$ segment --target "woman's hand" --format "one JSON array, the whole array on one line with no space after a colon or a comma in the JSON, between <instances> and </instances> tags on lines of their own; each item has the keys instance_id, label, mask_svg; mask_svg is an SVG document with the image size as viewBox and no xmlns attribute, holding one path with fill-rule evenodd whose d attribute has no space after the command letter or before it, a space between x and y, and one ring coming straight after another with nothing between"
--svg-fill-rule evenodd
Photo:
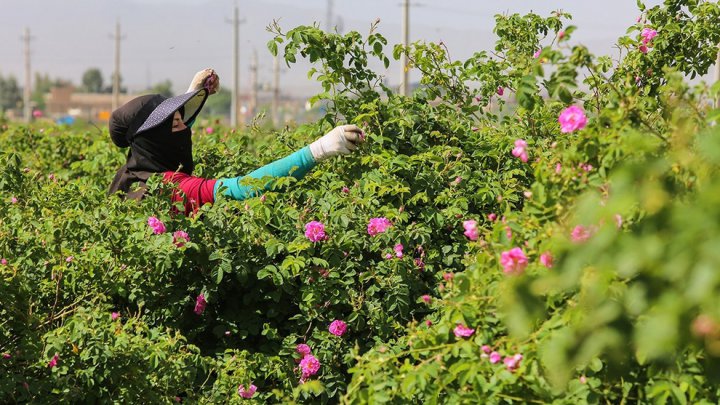
<instances>
[{"instance_id":1,"label":"woman's hand","mask_svg":"<svg viewBox=\"0 0 720 405\"><path fill-rule=\"evenodd\" d=\"M205 88L207 89L210 95L215 94L219 89L219 77L215 71L211 67L203 70L196 73L192 80L187 92L190 92Z\"/></svg>"},{"instance_id":2,"label":"woman's hand","mask_svg":"<svg viewBox=\"0 0 720 405\"><path fill-rule=\"evenodd\" d=\"M329 157L344 154L348 154L357 148L358 143L364 140L365 136L362 130L355 125L343 125L335 128L317 140L310 144L310 150L316 163Z\"/></svg>"}]
</instances>

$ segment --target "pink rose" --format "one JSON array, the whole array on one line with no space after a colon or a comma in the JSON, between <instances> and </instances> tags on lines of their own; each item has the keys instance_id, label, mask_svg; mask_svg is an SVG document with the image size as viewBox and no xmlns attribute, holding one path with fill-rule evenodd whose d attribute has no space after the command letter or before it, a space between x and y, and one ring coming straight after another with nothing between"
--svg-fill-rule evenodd
<instances>
[{"instance_id":1,"label":"pink rose","mask_svg":"<svg viewBox=\"0 0 720 405\"><path fill-rule=\"evenodd\" d=\"M337 336L341 336L345 333L347 329L347 325L344 321L340 320L335 320L330 324L329 328L329 332Z\"/></svg>"},{"instance_id":2,"label":"pink rose","mask_svg":"<svg viewBox=\"0 0 720 405\"><path fill-rule=\"evenodd\" d=\"M113 321L118 319L120 316L119 312L112 312L111 314L111 318Z\"/></svg>"},{"instance_id":3,"label":"pink rose","mask_svg":"<svg viewBox=\"0 0 720 405\"><path fill-rule=\"evenodd\" d=\"M571 238L573 242L577 243L581 243L586 241L592 236L593 232L592 228L581 225L577 225L573 230L571 234Z\"/></svg>"},{"instance_id":4,"label":"pink rose","mask_svg":"<svg viewBox=\"0 0 720 405\"><path fill-rule=\"evenodd\" d=\"M504 90L503 87L498 87L496 91L499 96L502 96L504 94Z\"/></svg>"},{"instance_id":5,"label":"pink rose","mask_svg":"<svg viewBox=\"0 0 720 405\"><path fill-rule=\"evenodd\" d=\"M540 55L542 51L542 48L538 48L540 49L537 49L533 55L533 58L537 59Z\"/></svg>"},{"instance_id":6,"label":"pink rose","mask_svg":"<svg viewBox=\"0 0 720 405\"><path fill-rule=\"evenodd\" d=\"M48 366L49 368L53 368L57 366L59 359L59 358L58 354L55 354L52 359L48 362Z\"/></svg>"},{"instance_id":7,"label":"pink rose","mask_svg":"<svg viewBox=\"0 0 720 405\"><path fill-rule=\"evenodd\" d=\"M421 297L423 301L427 304L429 304L432 300L431 296L430 296L426 294Z\"/></svg>"},{"instance_id":8,"label":"pink rose","mask_svg":"<svg viewBox=\"0 0 720 405\"><path fill-rule=\"evenodd\" d=\"M587 123L587 118L582 108L572 105L561 112L558 120L560 124L562 133L568 133L583 129Z\"/></svg>"},{"instance_id":9,"label":"pink rose","mask_svg":"<svg viewBox=\"0 0 720 405\"><path fill-rule=\"evenodd\" d=\"M512 150L512 155L519 158L525 163L528 161L527 145L526 141L522 140L523 139L519 139L515 141L514 146L515 146Z\"/></svg>"},{"instance_id":10,"label":"pink rose","mask_svg":"<svg viewBox=\"0 0 720 405\"><path fill-rule=\"evenodd\" d=\"M404 248L402 244L399 243L394 246L394 248L395 254L397 258L402 258L403 256L403 248Z\"/></svg>"},{"instance_id":11,"label":"pink rose","mask_svg":"<svg viewBox=\"0 0 720 405\"><path fill-rule=\"evenodd\" d=\"M488 345L482 345L481 348L482 351L487 354L491 353L492 350L490 346Z\"/></svg>"},{"instance_id":12,"label":"pink rose","mask_svg":"<svg viewBox=\"0 0 720 405\"><path fill-rule=\"evenodd\" d=\"M212 134L214 131L213 127L207 127L205 130L206 133L208 134Z\"/></svg>"},{"instance_id":13,"label":"pink rose","mask_svg":"<svg viewBox=\"0 0 720 405\"><path fill-rule=\"evenodd\" d=\"M504 363L507 369L512 372L516 370L519 366L519 364L523 357L521 354L516 354L513 356L506 356L503 360Z\"/></svg>"},{"instance_id":14,"label":"pink rose","mask_svg":"<svg viewBox=\"0 0 720 405\"><path fill-rule=\"evenodd\" d=\"M555 172L556 174L560 174L562 169L562 165L559 163L557 163L555 167Z\"/></svg>"},{"instance_id":15,"label":"pink rose","mask_svg":"<svg viewBox=\"0 0 720 405\"><path fill-rule=\"evenodd\" d=\"M3 258L1 259L0 260L0 265L7 265L8 263L7 259Z\"/></svg>"},{"instance_id":16,"label":"pink rose","mask_svg":"<svg viewBox=\"0 0 720 405\"><path fill-rule=\"evenodd\" d=\"M494 351L490 353L489 357L489 361L493 364L498 363L501 359L502 357L498 352Z\"/></svg>"},{"instance_id":17,"label":"pink rose","mask_svg":"<svg viewBox=\"0 0 720 405\"><path fill-rule=\"evenodd\" d=\"M306 344L298 344L296 347L296 352L304 356L311 354L311 348Z\"/></svg>"},{"instance_id":18,"label":"pink rose","mask_svg":"<svg viewBox=\"0 0 720 405\"><path fill-rule=\"evenodd\" d=\"M305 235L310 241L314 242L318 242L327 239L327 234L326 236L324 224L318 221L311 221L305 225Z\"/></svg>"},{"instance_id":19,"label":"pink rose","mask_svg":"<svg viewBox=\"0 0 720 405\"><path fill-rule=\"evenodd\" d=\"M74 256L69 256L64 260L68 263L70 263L74 260Z\"/></svg>"},{"instance_id":20,"label":"pink rose","mask_svg":"<svg viewBox=\"0 0 720 405\"><path fill-rule=\"evenodd\" d=\"M257 389L256 385L250 384L248 388L246 389L244 385L240 384L238 388L238 394L243 398L248 399L253 397Z\"/></svg>"},{"instance_id":21,"label":"pink rose","mask_svg":"<svg viewBox=\"0 0 720 405\"><path fill-rule=\"evenodd\" d=\"M651 28L646 27L641 31L641 35L643 44L647 45L649 42L657 36L657 31Z\"/></svg>"},{"instance_id":22,"label":"pink rose","mask_svg":"<svg viewBox=\"0 0 720 405\"><path fill-rule=\"evenodd\" d=\"M510 250L502 252L500 261L503 268L504 273L509 274L519 274L523 272L528 263L527 258L521 248L516 247Z\"/></svg>"},{"instance_id":23,"label":"pink rose","mask_svg":"<svg viewBox=\"0 0 720 405\"><path fill-rule=\"evenodd\" d=\"M479 237L479 232L477 228L477 221L473 220L465 220L467 221L463 221L464 233L465 236L469 239L473 241L476 241Z\"/></svg>"},{"instance_id":24,"label":"pink rose","mask_svg":"<svg viewBox=\"0 0 720 405\"><path fill-rule=\"evenodd\" d=\"M313 375L317 374L321 366L320 362L317 358L310 354L305 356L304 356L299 365L302 373L302 378L305 379Z\"/></svg>"},{"instance_id":25,"label":"pink rose","mask_svg":"<svg viewBox=\"0 0 720 405\"><path fill-rule=\"evenodd\" d=\"M342 190L340 191L343 193L347 194L351 191L350 190L347 186L343 186Z\"/></svg>"},{"instance_id":26,"label":"pink rose","mask_svg":"<svg viewBox=\"0 0 720 405\"><path fill-rule=\"evenodd\" d=\"M204 294L200 293L196 299L196 304L194 310L195 314L200 315L203 313L206 307L207 303Z\"/></svg>"},{"instance_id":27,"label":"pink rose","mask_svg":"<svg viewBox=\"0 0 720 405\"><path fill-rule=\"evenodd\" d=\"M375 218L371 218L369 222L367 227L367 231L369 235L374 236L381 233L384 233L392 224L387 218L383 217L379 217Z\"/></svg>"},{"instance_id":28,"label":"pink rose","mask_svg":"<svg viewBox=\"0 0 720 405\"><path fill-rule=\"evenodd\" d=\"M184 247L185 243L189 242L189 235L185 232L181 230L179 230L173 233L173 242L175 246L179 248Z\"/></svg>"},{"instance_id":29,"label":"pink rose","mask_svg":"<svg viewBox=\"0 0 720 405\"><path fill-rule=\"evenodd\" d=\"M166 229L165 225L157 218L152 216L148 218L148 224L152 229L154 234L161 234L165 233Z\"/></svg>"},{"instance_id":30,"label":"pink rose","mask_svg":"<svg viewBox=\"0 0 720 405\"><path fill-rule=\"evenodd\" d=\"M553 257L549 251L548 251L541 254L540 259L541 264L547 268L552 268L553 266Z\"/></svg>"},{"instance_id":31,"label":"pink rose","mask_svg":"<svg viewBox=\"0 0 720 405\"><path fill-rule=\"evenodd\" d=\"M17 204L18 200L15 196L12 196L11 199L11 203L13 204Z\"/></svg>"},{"instance_id":32,"label":"pink rose","mask_svg":"<svg viewBox=\"0 0 720 405\"><path fill-rule=\"evenodd\" d=\"M643 44L639 46L639 51L644 54L647 54L649 50L649 48L644 44Z\"/></svg>"},{"instance_id":33,"label":"pink rose","mask_svg":"<svg viewBox=\"0 0 720 405\"><path fill-rule=\"evenodd\" d=\"M466 327L466 326L462 324L458 324L454 329L453 331L455 336L458 337L468 337L472 335L475 331L474 329Z\"/></svg>"}]
</instances>

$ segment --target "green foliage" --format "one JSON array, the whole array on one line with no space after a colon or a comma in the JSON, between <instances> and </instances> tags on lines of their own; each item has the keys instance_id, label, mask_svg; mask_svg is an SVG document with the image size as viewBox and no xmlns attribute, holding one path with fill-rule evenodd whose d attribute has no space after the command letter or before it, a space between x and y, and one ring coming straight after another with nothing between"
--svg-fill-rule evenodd
<instances>
[{"instance_id":1,"label":"green foliage","mask_svg":"<svg viewBox=\"0 0 720 405\"><path fill-rule=\"evenodd\" d=\"M240 403L239 385L259 387L252 401L272 403L717 403L720 332L718 256L720 133L714 123L720 114L706 102L718 93L703 86L690 87L682 77L705 73L715 56L717 3L668 0L665 5L643 11L648 21L632 27L618 43L629 52L618 61L591 55L585 47L569 44L574 30L565 13L496 16L496 49L453 62L443 44L425 43L390 47L373 24L366 37L356 32L340 35L305 26L283 32L276 23L268 47L291 64L302 56L315 64L310 73L324 88L312 101L326 104L326 115L320 122L272 133L253 128L243 134L214 125L212 133L195 123L196 175L213 178L238 175L299 149L341 121L363 125L368 140L352 155L324 162L302 179L278 178L271 189L245 201L220 200L189 217L170 213L168 185L150 182L151 197L139 202L124 202L105 193L124 156L110 145L107 133L71 131L58 127L3 126L0 177L0 259L0 348L0 402L143 402ZM421 86L410 98L396 95L369 66L390 63L389 48L395 61L406 54L412 68L422 72ZM557 116L569 105L583 106L590 120L584 130L561 134ZM319 373L301 384L296 344L307 343L322 365ZM503 273L502 254L517 246L527 255L528 265L520 275ZM312 244L304 235L305 223L323 221L329 239ZM640 30L646 26L658 30L647 55L638 50ZM370 237L366 225L377 216L393 221L387 232ZM525 163L511 153L516 139L526 140L529 160ZM151 215L163 220L169 232L155 236L146 223ZM348 332L339 338L327 330L335 318L348 322ZM479 238L472 242L463 233L463 221L476 220ZM190 243L177 248L171 234L180 229L190 234ZM192 311L200 293L208 302L202 315ZM586 241L571 237L579 224L590 233ZM472 328L469 338L453 333L459 324ZM540 263L540 256L549 253L554 258L551 269ZM392 256L397 243L405 246L402 258ZM634 79L650 67L654 75Z\"/></svg>"}]
</instances>

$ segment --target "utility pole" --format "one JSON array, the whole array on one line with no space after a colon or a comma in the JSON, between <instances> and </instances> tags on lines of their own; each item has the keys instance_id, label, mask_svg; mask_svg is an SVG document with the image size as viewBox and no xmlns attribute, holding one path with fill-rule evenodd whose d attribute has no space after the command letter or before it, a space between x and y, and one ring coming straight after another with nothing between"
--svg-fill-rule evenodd
<instances>
[{"instance_id":1,"label":"utility pole","mask_svg":"<svg viewBox=\"0 0 720 405\"><path fill-rule=\"evenodd\" d=\"M250 69L251 75L251 87L250 114L254 117L256 113L257 109L258 78L258 61L257 50L253 48L253 54L252 56Z\"/></svg>"},{"instance_id":2,"label":"utility pole","mask_svg":"<svg viewBox=\"0 0 720 405\"><path fill-rule=\"evenodd\" d=\"M246 19L240 20L239 17L239 11L236 3L234 10L234 16L230 23L233 24L233 72L232 87L233 87L231 103L231 126L236 127L238 124L239 111L240 107L239 104L240 98L239 83L239 28L240 24L244 23Z\"/></svg>"},{"instance_id":3,"label":"utility pole","mask_svg":"<svg viewBox=\"0 0 720 405\"><path fill-rule=\"evenodd\" d=\"M326 32L330 33L329 32L332 30L333 10L332 12L333 6L333 0L327 0L327 4L326 25Z\"/></svg>"},{"instance_id":4,"label":"utility pole","mask_svg":"<svg viewBox=\"0 0 720 405\"><path fill-rule=\"evenodd\" d=\"M404 48L407 48L409 41L409 16L410 0L404 0L402 5L403 9L402 28L401 26L402 34L402 44ZM408 69L408 58L404 52L401 59L402 78L400 88L400 94L404 96L408 96Z\"/></svg>"},{"instance_id":5,"label":"utility pole","mask_svg":"<svg viewBox=\"0 0 720 405\"><path fill-rule=\"evenodd\" d=\"M718 44L718 52L716 60L715 69L715 84L720 83L720 44ZM720 108L720 95L718 95L715 100L715 108Z\"/></svg>"},{"instance_id":6,"label":"utility pole","mask_svg":"<svg viewBox=\"0 0 720 405\"><path fill-rule=\"evenodd\" d=\"M116 23L115 35L111 36L115 41L115 64L113 76L113 84L112 103L111 110L113 111L119 107L120 79L120 41L125 38L121 34L119 19Z\"/></svg>"},{"instance_id":7,"label":"utility pole","mask_svg":"<svg viewBox=\"0 0 720 405\"><path fill-rule=\"evenodd\" d=\"M30 42L31 40L30 29L26 26L24 34L22 38L24 42L25 48L24 54L25 58L25 82L23 94L23 104L24 118L25 122L29 123L31 119L31 108L30 104L31 90L31 75L30 52Z\"/></svg>"},{"instance_id":8,"label":"utility pole","mask_svg":"<svg viewBox=\"0 0 720 405\"><path fill-rule=\"evenodd\" d=\"M279 97L280 93L279 84L279 59L278 55L274 55L273 66L274 75L273 80L273 88L272 111L272 117L274 126L277 127L280 125L279 108Z\"/></svg>"}]
</instances>

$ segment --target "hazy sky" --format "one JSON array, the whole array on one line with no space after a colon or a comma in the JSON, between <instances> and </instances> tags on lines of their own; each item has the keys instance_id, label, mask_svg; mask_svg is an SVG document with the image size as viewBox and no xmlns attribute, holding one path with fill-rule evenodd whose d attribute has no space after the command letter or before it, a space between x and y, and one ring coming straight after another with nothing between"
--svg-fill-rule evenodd
<instances>
[{"instance_id":1,"label":"hazy sky","mask_svg":"<svg viewBox=\"0 0 720 405\"><path fill-rule=\"evenodd\" d=\"M121 44L121 71L124 85L131 90L138 90L170 78L176 93L184 91L193 74L202 68L213 67L219 72L222 86L230 87L232 70L232 25L227 22L232 17L234 4L239 6L241 19L246 19L240 28L241 92L249 88L250 54L256 49L259 60L259 82L270 83L272 79L272 59L265 45L272 36L265 27L276 18L285 30L300 25L318 22L325 28L328 0L10 0L0 0L0 76L12 75L24 84L24 45L21 37L26 26L31 30L31 70L79 84L83 73L87 68L98 67L108 82L114 66L114 24L119 20L124 38ZM412 0L410 40L445 41L454 59L463 59L476 51L491 48L496 38L492 32L495 14L534 11L546 17L553 10L561 9L573 15L572 24L578 26L572 42L582 42L597 54L618 55L612 45L639 16L635 0L501 0L495 1L443 0ZM392 44L400 42L401 0L333 0L334 23L341 23L343 33L353 29L365 34L376 17L381 19L379 30ZM310 65L298 62L289 69L284 67L280 79L282 92L295 95L314 93L319 88L305 76ZM390 85L398 84L399 68L394 60L386 74ZM648 0L647 5L659 4L662 0Z\"/></svg>"}]
</instances>

